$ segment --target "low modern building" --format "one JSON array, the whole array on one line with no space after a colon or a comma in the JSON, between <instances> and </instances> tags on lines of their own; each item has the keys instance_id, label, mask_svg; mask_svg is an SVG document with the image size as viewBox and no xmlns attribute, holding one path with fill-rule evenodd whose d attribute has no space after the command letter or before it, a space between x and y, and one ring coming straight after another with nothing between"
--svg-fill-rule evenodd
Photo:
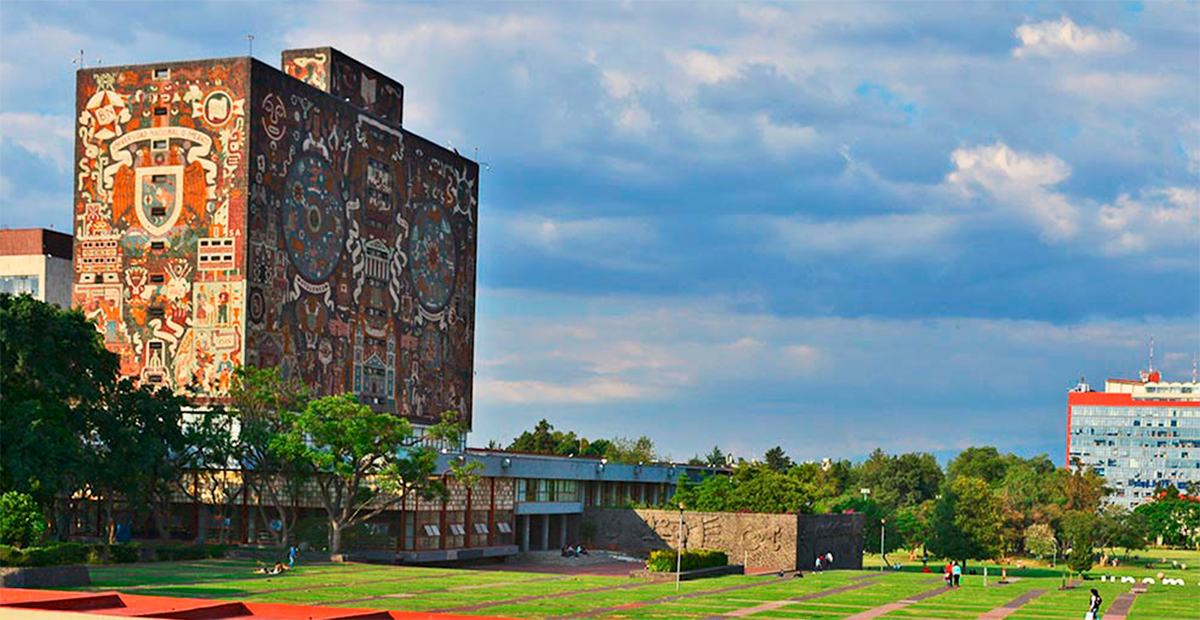
<instances>
[{"instance_id":1,"label":"low modern building","mask_svg":"<svg viewBox=\"0 0 1200 620\"><path fill-rule=\"evenodd\" d=\"M28 294L40 300L68 307L71 301L71 290L74 279L72 268L73 240L71 235L47 229L0 229L0 293Z\"/></svg>"},{"instance_id":2,"label":"low modern building","mask_svg":"<svg viewBox=\"0 0 1200 620\"><path fill-rule=\"evenodd\" d=\"M1163 382L1158 371L1148 371L1137 380L1108 379L1102 392L1092 390L1088 384L1081 382L1068 394L1067 463L1089 465L1104 477L1113 490L1108 499L1110 503L1133 507L1153 497L1156 487L1171 484L1183 492L1195 495L1200 491L1200 382Z\"/></svg>"}]
</instances>

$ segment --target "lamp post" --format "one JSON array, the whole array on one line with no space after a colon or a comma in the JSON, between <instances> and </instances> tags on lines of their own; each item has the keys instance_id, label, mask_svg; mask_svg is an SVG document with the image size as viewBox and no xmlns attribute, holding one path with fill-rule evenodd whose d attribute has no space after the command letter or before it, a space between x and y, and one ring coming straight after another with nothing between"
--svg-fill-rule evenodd
<instances>
[{"instance_id":1,"label":"lamp post","mask_svg":"<svg viewBox=\"0 0 1200 620\"><path fill-rule=\"evenodd\" d=\"M684 507L685 507L682 501L679 505L680 518L679 523L677 550L677 567L676 590L678 592L680 588L681 574L681 568L683 548Z\"/></svg>"},{"instance_id":2,"label":"lamp post","mask_svg":"<svg viewBox=\"0 0 1200 620\"><path fill-rule=\"evenodd\" d=\"M886 519L881 519L881 542L880 546L881 558L881 566L880 571L883 572L886 562L884 549L885 535L885 531Z\"/></svg>"}]
</instances>

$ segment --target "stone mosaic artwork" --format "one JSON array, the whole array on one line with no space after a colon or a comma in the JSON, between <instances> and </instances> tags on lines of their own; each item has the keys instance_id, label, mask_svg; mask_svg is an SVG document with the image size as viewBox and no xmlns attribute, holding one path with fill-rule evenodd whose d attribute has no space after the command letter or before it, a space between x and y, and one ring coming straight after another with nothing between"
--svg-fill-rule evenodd
<instances>
[{"instance_id":1,"label":"stone mosaic artwork","mask_svg":"<svg viewBox=\"0 0 1200 620\"><path fill-rule=\"evenodd\" d=\"M402 86L330 48L284 53L286 73L246 58L80 71L78 77L76 304L97 321L108 348L120 354L122 373L212 402L227 396L235 368L243 364L280 367L287 376L300 377L322 395L350 391L370 406L429 424L451 409L470 420L473 359L478 165L399 127ZM338 84L355 92L343 97Z\"/></svg>"},{"instance_id":2,"label":"stone mosaic artwork","mask_svg":"<svg viewBox=\"0 0 1200 620\"><path fill-rule=\"evenodd\" d=\"M107 347L120 355L122 372L143 382L167 386L204 400L226 394L233 369L244 361L243 265L245 193L236 181L244 172L247 62L234 60L208 64L108 68L78 73L75 187L76 242L74 303L98 322Z\"/></svg>"}]
</instances>

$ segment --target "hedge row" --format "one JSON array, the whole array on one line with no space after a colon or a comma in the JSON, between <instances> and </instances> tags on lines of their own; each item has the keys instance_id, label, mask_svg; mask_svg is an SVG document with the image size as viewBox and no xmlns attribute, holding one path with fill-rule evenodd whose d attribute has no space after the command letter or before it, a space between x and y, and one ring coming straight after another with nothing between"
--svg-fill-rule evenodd
<instances>
[{"instance_id":1,"label":"hedge row","mask_svg":"<svg viewBox=\"0 0 1200 620\"><path fill-rule=\"evenodd\" d=\"M682 555L681 570L686 571L728 565L728 558L726 552L706 549L697 549L695 550L685 550ZM659 550L651 553L646 564L646 570L658 572L675 572L677 567L677 555L675 550Z\"/></svg>"},{"instance_id":2,"label":"hedge row","mask_svg":"<svg viewBox=\"0 0 1200 620\"><path fill-rule=\"evenodd\" d=\"M30 567L104 563L104 544L86 543L67 542L55 543L40 547L17 548L0 544L0 566L11 567ZM157 547L153 550L154 559L160 561L193 560L224 557L228 547L223 545L185 545ZM109 553L109 563L131 563L138 562L142 555L141 545L135 543L111 545Z\"/></svg>"}]
</instances>

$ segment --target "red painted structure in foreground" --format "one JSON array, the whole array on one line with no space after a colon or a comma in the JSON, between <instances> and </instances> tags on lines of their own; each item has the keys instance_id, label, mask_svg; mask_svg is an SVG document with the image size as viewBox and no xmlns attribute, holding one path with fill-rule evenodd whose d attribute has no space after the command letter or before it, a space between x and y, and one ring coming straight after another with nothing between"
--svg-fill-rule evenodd
<instances>
[{"instance_id":1,"label":"red painted structure in foreground","mask_svg":"<svg viewBox=\"0 0 1200 620\"><path fill-rule=\"evenodd\" d=\"M209 600L125 594L117 592L74 592L28 589L0 588L0 616L7 620L95 620L99 618L142 618L184 620L497 620L503 620L497 616L463 615L283 604Z\"/></svg>"}]
</instances>

